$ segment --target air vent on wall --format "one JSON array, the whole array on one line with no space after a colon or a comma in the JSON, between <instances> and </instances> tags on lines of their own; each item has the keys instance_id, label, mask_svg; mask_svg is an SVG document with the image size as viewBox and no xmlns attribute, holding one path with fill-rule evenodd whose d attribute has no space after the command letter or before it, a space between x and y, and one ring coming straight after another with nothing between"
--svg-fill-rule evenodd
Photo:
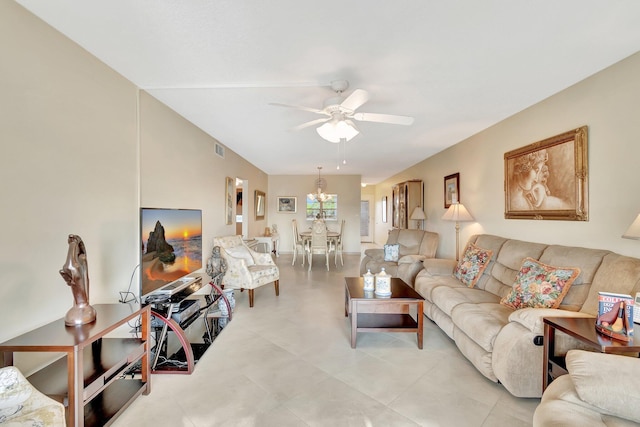
<instances>
[{"instance_id":1,"label":"air vent on wall","mask_svg":"<svg viewBox=\"0 0 640 427\"><path fill-rule=\"evenodd\" d=\"M218 143L215 143L215 153L222 158L225 158L225 147Z\"/></svg>"}]
</instances>

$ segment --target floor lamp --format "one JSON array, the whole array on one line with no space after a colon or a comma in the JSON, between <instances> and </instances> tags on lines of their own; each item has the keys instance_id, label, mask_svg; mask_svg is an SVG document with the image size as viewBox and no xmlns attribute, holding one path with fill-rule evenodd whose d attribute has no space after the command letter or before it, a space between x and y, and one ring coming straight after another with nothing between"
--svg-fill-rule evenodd
<instances>
[{"instance_id":1,"label":"floor lamp","mask_svg":"<svg viewBox=\"0 0 640 427\"><path fill-rule=\"evenodd\" d=\"M622 238L640 240L640 213L633 222L622 236Z\"/></svg>"},{"instance_id":2,"label":"floor lamp","mask_svg":"<svg viewBox=\"0 0 640 427\"><path fill-rule=\"evenodd\" d=\"M473 221L474 219L464 206L460 203L456 202L451 204L447 211L442 218L443 220L450 221L455 221L456 237L456 261L460 260L459 259L459 228L460 230L459 222L469 221Z\"/></svg>"}]
</instances>

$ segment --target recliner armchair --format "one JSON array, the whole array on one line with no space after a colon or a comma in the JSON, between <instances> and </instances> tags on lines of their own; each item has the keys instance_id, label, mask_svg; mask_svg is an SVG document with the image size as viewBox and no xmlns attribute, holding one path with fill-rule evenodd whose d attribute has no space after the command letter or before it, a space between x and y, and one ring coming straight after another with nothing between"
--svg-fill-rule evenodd
<instances>
[{"instance_id":1,"label":"recliner armchair","mask_svg":"<svg viewBox=\"0 0 640 427\"><path fill-rule=\"evenodd\" d=\"M270 253L260 253L253 250L246 246L240 235L234 236L214 237L214 246L219 246L221 249L220 253L227 263L227 270L222 280L222 288L239 289L241 292L247 289L249 294L249 305L253 308L254 302L254 290L259 287L273 282L275 287L276 296L279 296L279 270L272 258Z\"/></svg>"},{"instance_id":2,"label":"recliner armchair","mask_svg":"<svg viewBox=\"0 0 640 427\"><path fill-rule=\"evenodd\" d=\"M368 268L374 274L378 273L383 266L386 272L392 276L400 278L409 285L413 287L416 276L423 269L422 261L427 258L434 258L436 253L439 242L439 234L417 229L392 229L389 233L386 245L398 244L399 256L397 261L384 261L384 249L367 249L361 262L360 271L360 275L365 274Z\"/></svg>"}]
</instances>

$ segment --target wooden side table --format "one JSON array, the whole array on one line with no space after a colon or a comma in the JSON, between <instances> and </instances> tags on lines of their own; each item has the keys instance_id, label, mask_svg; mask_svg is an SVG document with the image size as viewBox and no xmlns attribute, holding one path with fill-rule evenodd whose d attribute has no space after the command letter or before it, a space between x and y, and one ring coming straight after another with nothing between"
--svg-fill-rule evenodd
<instances>
[{"instance_id":1,"label":"wooden side table","mask_svg":"<svg viewBox=\"0 0 640 427\"><path fill-rule=\"evenodd\" d=\"M150 308L129 304L96 304L97 317L94 322L76 327L66 326L62 318L0 344L1 365L13 365L14 352L65 352L67 357L59 359L27 378L39 391L65 404L67 411L67 425L80 427L109 424L138 396L150 392L149 338L150 328ZM107 334L137 318L141 318L141 332L139 338L109 338ZM124 375L137 361L141 361L141 378L130 379Z\"/></svg>"},{"instance_id":2,"label":"wooden side table","mask_svg":"<svg viewBox=\"0 0 640 427\"><path fill-rule=\"evenodd\" d=\"M635 344L633 340L627 342L616 340L598 333L595 329L595 317L548 317L543 319L544 326L543 353L543 392L552 381L559 376L567 373L565 361L565 356L555 356L555 333L558 330L574 338L599 352L615 354L636 353L640 352L640 343Z\"/></svg>"}]
</instances>

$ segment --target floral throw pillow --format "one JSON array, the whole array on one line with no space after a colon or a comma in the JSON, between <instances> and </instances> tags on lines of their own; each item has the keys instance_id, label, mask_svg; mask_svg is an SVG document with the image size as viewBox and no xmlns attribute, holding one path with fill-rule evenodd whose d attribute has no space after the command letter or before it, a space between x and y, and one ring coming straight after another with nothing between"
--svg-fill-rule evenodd
<instances>
[{"instance_id":1,"label":"floral throw pillow","mask_svg":"<svg viewBox=\"0 0 640 427\"><path fill-rule=\"evenodd\" d=\"M399 244L385 244L384 247L384 261L388 261L397 262L399 258Z\"/></svg>"},{"instance_id":2,"label":"floral throw pillow","mask_svg":"<svg viewBox=\"0 0 640 427\"><path fill-rule=\"evenodd\" d=\"M469 243L462 258L460 260L454 270L454 276L459 280L470 288L474 287L477 282L488 265L493 253L493 251L481 248L472 243Z\"/></svg>"},{"instance_id":3,"label":"floral throw pillow","mask_svg":"<svg viewBox=\"0 0 640 427\"><path fill-rule=\"evenodd\" d=\"M580 273L580 268L556 267L547 265L531 258L525 258L514 283L511 292L500 301L501 304L516 309L526 308L530 307L535 308L557 308L573 283Z\"/></svg>"}]
</instances>

